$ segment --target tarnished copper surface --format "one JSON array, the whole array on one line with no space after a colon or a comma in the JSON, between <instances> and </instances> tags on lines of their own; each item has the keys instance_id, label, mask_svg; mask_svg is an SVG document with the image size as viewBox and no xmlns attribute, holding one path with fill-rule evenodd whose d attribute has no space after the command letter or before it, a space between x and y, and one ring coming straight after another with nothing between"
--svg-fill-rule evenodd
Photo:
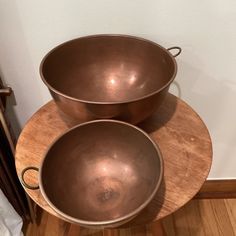
<instances>
[{"instance_id":1,"label":"tarnished copper surface","mask_svg":"<svg viewBox=\"0 0 236 236\"><path fill-rule=\"evenodd\" d=\"M144 131L134 126L123 122L111 120L99 120L86 123L73 128L54 142L47 153L40 169L40 188L43 195L52 208L64 218L72 222L88 226L100 226L107 227L116 226L123 223L137 215L153 198L160 185L163 173L163 166L161 154L157 146Z\"/></svg>"},{"instance_id":2,"label":"tarnished copper surface","mask_svg":"<svg viewBox=\"0 0 236 236\"><path fill-rule=\"evenodd\" d=\"M123 35L96 35L79 38L60 45L48 53L44 58L41 64L40 69L41 76L44 82L48 87L58 106L69 116L80 121L86 121L99 118L114 118L136 123L140 122L154 112L162 102L168 90L170 84L173 80L177 71L177 67L174 57L168 50L153 42L141 38ZM179 50L179 54L182 49L175 47Z\"/></svg>"}]
</instances>

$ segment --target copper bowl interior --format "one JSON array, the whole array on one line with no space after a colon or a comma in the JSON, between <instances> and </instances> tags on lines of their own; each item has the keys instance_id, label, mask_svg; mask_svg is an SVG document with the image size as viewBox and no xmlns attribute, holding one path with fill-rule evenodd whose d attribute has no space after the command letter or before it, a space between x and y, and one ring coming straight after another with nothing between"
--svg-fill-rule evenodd
<instances>
[{"instance_id":1,"label":"copper bowl interior","mask_svg":"<svg viewBox=\"0 0 236 236\"><path fill-rule=\"evenodd\" d=\"M175 61L168 51L159 45L150 41L130 36L120 35L97 35L79 38L60 45L48 53L43 60L41 64L41 75L44 81L51 90L64 96L88 102L105 103L120 103L140 99L151 94L163 89L170 84L174 78L176 71L176 66Z\"/></svg>"},{"instance_id":2,"label":"copper bowl interior","mask_svg":"<svg viewBox=\"0 0 236 236\"><path fill-rule=\"evenodd\" d=\"M40 171L40 187L44 196L52 208L66 219L75 223L86 225L99 225L110 224L131 218L141 211L151 200L154 196L160 184L163 169L161 155L158 148L145 132L134 126L123 122L110 120L99 120L85 123L75 127L60 137L49 149L42 164Z\"/></svg>"}]
</instances>

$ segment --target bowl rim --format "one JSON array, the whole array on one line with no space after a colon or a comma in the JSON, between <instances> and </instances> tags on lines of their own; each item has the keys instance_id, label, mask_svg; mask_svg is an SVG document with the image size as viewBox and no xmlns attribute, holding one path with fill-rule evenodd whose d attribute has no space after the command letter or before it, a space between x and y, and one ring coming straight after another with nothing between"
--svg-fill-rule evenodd
<instances>
[{"instance_id":1,"label":"bowl rim","mask_svg":"<svg viewBox=\"0 0 236 236\"><path fill-rule=\"evenodd\" d=\"M73 127L60 135L54 140L45 153L44 157L39 168L39 185L41 193L44 198L49 205L52 209L66 220L78 224L88 226L107 226L112 225L118 223L126 222L130 219L132 219L139 213L152 201L158 190L161 184L163 177L164 167L164 163L162 154L158 145L147 133L140 128L136 126L126 122L117 120L109 119L102 119L98 120L95 120L82 123ZM108 123L106 122L120 124L133 128L137 131L143 134L152 144L156 151L157 155L156 155L159 160L160 166L159 177L156 183L156 185L149 197L138 207L136 209L125 215L112 220L98 221L81 220L81 219L71 216L63 212L54 205L48 197L44 189L42 181L42 169L46 158L48 153L51 149L63 136L72 131L80 127L88 125L95 123L104 123Z\"/></svg>"},{"instance_id":2,"label":"bowl rim","mask_svg":"<svg viewBox=\"0 0 236 236\"><path fill-rule=\"evenodd\" d=\"M166 88L172 83L176 76L178 67L175 59L173 55L167 49L160 45L150 40L140 37L131 35L121 34L95 34L93 35L89 35L76 38L67 41L58 45L52 49L45 55L41 61L39 68L40 77L44 83L48 88L48 89L61 96L70 100L88 104L112 105L119 104L124 104L128 103L135 102L148 98L158 93ZM170 58L171 59L174 66L174 71L172 76L167 83L160 88L151 93L147 94L143 96L131 99L129 99L122 101L97 101L82 99L76 98L72 96L70 96L56 89L51 85L50 84L44 76L43 73L43 69L44 63L48 57L52 53L59 48L63 47L65 45L77 40L94 38L98 38L101 37L121 37L133 39L140 41L146 42L153 45L158 47L164 51Z\"/></svg>"}]
</instances>

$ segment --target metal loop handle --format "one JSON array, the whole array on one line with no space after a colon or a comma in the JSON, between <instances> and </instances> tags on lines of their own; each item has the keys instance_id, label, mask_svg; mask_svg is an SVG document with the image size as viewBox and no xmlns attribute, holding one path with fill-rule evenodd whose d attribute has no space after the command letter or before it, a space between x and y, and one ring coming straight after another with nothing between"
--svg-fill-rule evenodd
<instances>
[{"instance_id":1,"label":"metal loop handle","mask_svg":"<svg viewBox=\"0 0 236 236\"><path fill-rule=\"evenodd\" d=\"M173 57L177 57L182 51L183 50L179 47L177 46L173 46L175 47L171 47L166 50L170 51L174 49L174 50L178 50L178 52L176 54L172 54Z\"/></svg>"},{"instance_id":2,"label":"metal loop handle","mask_svg":"<svg viewBox=\"0 0 236 236\"><path fill-rule=\"evenodd\" d=\"M39 189L39 185L36 186L32 186L26 183L24 179L24 175L28 170L32 170L39 171L39 168L31 166L29 167L27 167L24 169L23 170L21 173L21 182L26 188L34 190Z\"/></svg>"}]
</instances>

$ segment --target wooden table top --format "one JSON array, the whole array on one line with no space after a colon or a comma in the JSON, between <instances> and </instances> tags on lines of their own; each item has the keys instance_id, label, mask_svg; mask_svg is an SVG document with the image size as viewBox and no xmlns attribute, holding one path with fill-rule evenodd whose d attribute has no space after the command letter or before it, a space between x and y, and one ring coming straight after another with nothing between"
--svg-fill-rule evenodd
<instances>
[{"instance_id":1,"label":"wooden table top","mask_svg":"<svg viewBox=\"0 0 236 236\"><path fill-rule=\"evenodd\" d=\"M159 146L163 155L164 163L164 178L161 186L152 202L134 219L124 226L134 226L158 220L174 212L189 201L198 192L208 175L212 161L212 146L210 137L207 128L199 116L191 107L181 100L173 95L169 94L158 111L145 121L138 125L141 128L147 132ZM18 140L15 156L16 166L18 177L25 167L32 166L40 167L40 164L49 145L60 135L74 125L65 118L59 111L54 101L50 101L36 112L30 119L25 126ZM39 190L30 190L26 188L24 189L32 199L41 207L48 212L61 218L47 203L42 196ZM33 185L37 185L38 181L38 173L30 170L25 176L26 181Z\"/></svg>"}]
</instances>

